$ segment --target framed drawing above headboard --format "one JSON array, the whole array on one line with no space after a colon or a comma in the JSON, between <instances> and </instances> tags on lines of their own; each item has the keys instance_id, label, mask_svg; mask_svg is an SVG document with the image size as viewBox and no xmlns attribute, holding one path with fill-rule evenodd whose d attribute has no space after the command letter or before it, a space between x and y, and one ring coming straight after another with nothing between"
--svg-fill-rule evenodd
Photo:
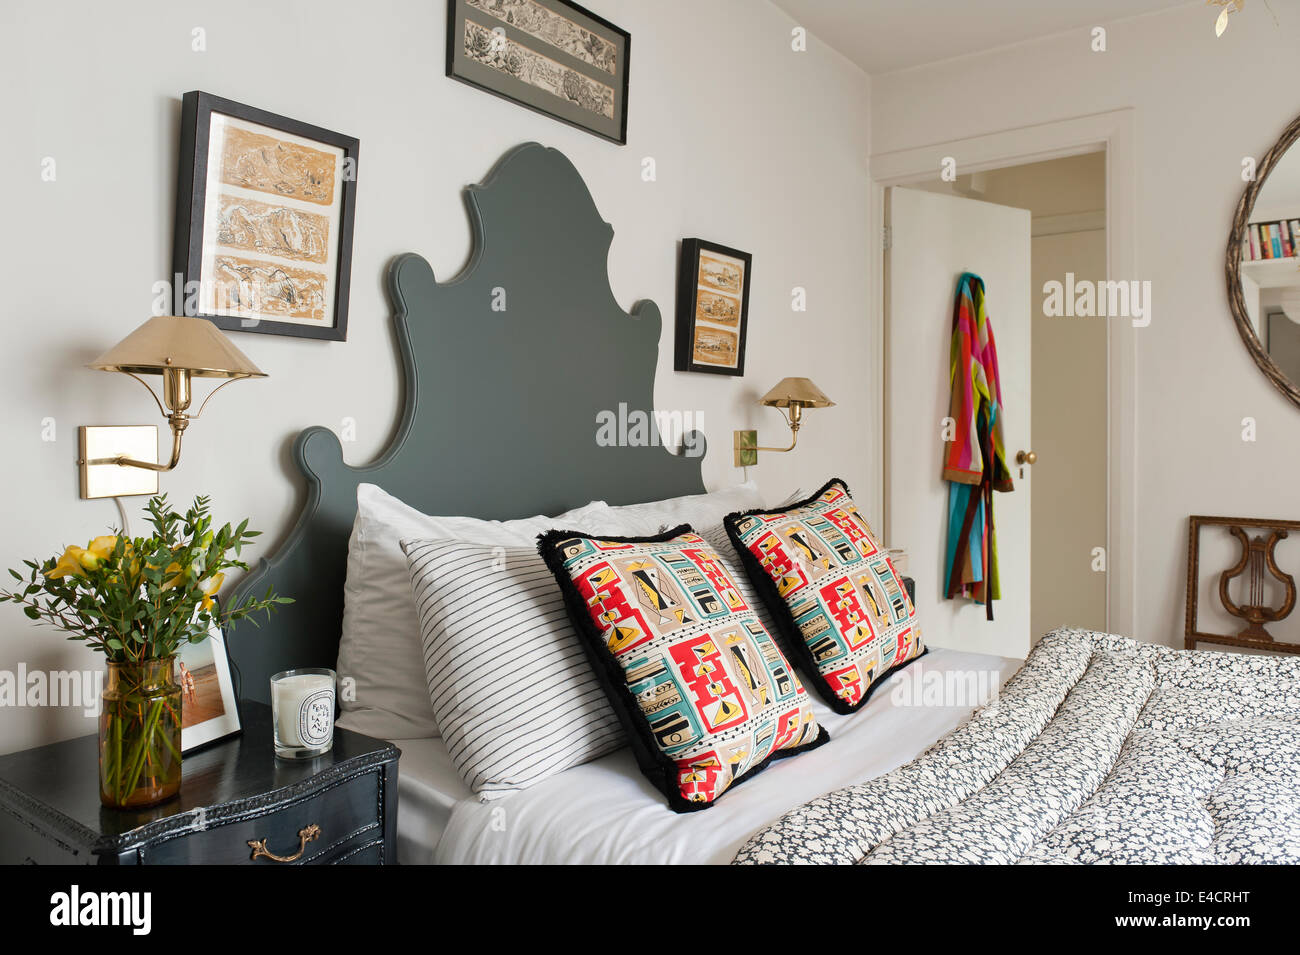
<instances>
[{"instance_id":1,"label":"framed drawing above headboard","mask_svg":"<svg viewBox=\"0 0 1300 955\"><path fill-rule=\"evenodd\" d=\"M374 463L357 467L344 462L339 438L326 427L310 427L296 436L292 459L306 482L307 502L280 550L249 573L235 589L235 597L272 588L296 600L260 628L245 623L232 628L227 637L244 698L268 701L270 674L290 667L334 666L340 634L348 540L356 512L356 487L371 482L426 513L505 520L541 513L554 514L598 498L619 505L702 492L703 436L692 432L680 443L696 452L690 457L665 449L659 437L635 446L610 446L597 440L598 417L624 408L654 414L654 384L662 326L660 310L648 299L624 312L608 284L607 260L614 229L602 219L580 174L561 152L530 142L508 151L482 183L464 190L473 233L473 252L461 276L439 284L425 259L411 252L392 261L386 277L404 380L404 398L394 440ZM357 367L355 387L362 388L370 370Z\"/></svg>"}]
</instances>

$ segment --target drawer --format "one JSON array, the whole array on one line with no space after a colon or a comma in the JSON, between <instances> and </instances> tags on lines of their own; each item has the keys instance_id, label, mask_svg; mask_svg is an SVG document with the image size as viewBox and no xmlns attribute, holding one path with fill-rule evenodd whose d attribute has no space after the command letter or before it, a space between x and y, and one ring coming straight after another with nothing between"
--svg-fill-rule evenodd
<instances>
[{"instance_id":1,"label":"drawer","mask_svg":"<svg viewBox=\"0 0 1300 955\"><path fill-rule=\"evenodd\" d=\"M264 840L266 849L280 857L291 857L303 850L294 864L316 864L338 860L377 841L382 845L381 767L376 770L264 808L251 809L228 820L214 821L206 829L176 835L139 848L141 864L283 864L263 856L254 862L249 842ZM319 836L304 844L299 833L313 825L319 827Z\"/></svg>"},{"instance_id":2,"label":"drawer","mask_svg":"<svg viewBox=\"0 0 1300 955\"><path fill-rule=\"evenodd\" d=\"M344 847L334 856L321 860L323 864L358 865L380 865L385 861L383 851L384 846L381 838L352 847Z\"/></svg>"}]
</instances>

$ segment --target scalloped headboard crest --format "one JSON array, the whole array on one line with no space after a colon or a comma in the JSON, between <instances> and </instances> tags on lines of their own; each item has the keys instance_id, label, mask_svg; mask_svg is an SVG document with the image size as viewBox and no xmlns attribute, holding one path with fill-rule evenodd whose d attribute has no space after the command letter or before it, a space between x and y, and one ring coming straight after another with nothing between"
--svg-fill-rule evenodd
<instances>
[{"instance_id":1,"label":"scalloped headboard crest","mask_svg":"<svg viewBox=\"0 0 1300 955\"><path fill-rule=\"evenodd\" d=\"M439 284L425 258L411 252L390 263L387 281L405 384L400 422L391 445L374 463L356 468L345 463L336 434L319 425L299 433L292 457L306 480L308 501L275 557L263 560L234 590L235 599L271 588L297 601L280 609L267 625L238 624L226 635L245 699L269 700L269 674L292 667L334 666L340 638L348 542L356 511L356 488L371 482L425 513L505 520L541 513L554 514L598 498L619 505L702 492L703 435L691 433L683 443L697 452L692 458L665 449L657 439L644 446L603 446L597 442L597 415L625 408L651 412L661 328L660 311L652 301L639 302L629 315L618 306L610 287L606 263L614 230L601 217L579 173L560 151L529 142L505 154L484 182L465 189L475 248L462 275ZM371 371L358 366L356 388Z\"/></svg>"}]
</instances>

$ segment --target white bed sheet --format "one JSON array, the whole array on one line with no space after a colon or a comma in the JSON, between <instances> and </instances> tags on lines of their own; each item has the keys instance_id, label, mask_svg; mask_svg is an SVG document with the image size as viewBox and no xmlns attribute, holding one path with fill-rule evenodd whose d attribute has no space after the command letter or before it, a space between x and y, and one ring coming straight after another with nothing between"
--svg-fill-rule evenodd
<instances>
[{"instance_id":1,"label":"white bed sheet","mask_svg":"<svg viewBox=\"0 0 1300 955\"><path fill-rule=\"evenodd\" d=\"M433 737L392 741L401 752L398 776L397 853L400 864L430 864L434 862L434 855L456 805L462 801L473 801L477 799L456 770L442 738Z\"/></svg>"},{"instance_id":2,"label":"white bed sheet","mask_svg":"<svg viewBox=\"0 0 1300 955\"><path fill-rule=\"evenodd\" d=\"M987 674L985 688L1001 686L1021 665L1021 660L935 648L919 661L888 678L861 712L841 717L815 701L818 719L832 735L831 742L816 750L770 764L763 772L724 795L716 806L697 813L675 814L638 771L629 748L567 771L523 792L486 804L478 801L456 774L441 739L397 742L403 753L400 765L398 826L399 860L404 863L477 864L728 864L749 836L787 811L822 794L881 775L905 763L958 725L980 701L968 699L957 705L907 705L899 681L911 681L912 691L935 685L940 678L931 674Z\"/></svg>"}]
</instances>

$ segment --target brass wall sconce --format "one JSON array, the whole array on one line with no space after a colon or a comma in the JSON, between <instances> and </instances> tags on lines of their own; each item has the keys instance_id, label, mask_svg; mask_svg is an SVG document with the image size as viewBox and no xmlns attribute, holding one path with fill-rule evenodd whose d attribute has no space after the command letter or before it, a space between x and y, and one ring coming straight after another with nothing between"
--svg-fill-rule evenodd
<instances>
[{"instance_id":1,"label":"brass wall sconce","mask_svg":"<svg viewBox=\"0 0 1300 955\"><path fill-rule=\"evenodd\" d=\"M100 427L86 426L79 428L81 497L87 499L115 496L158 493L157 473L173 470L179 462L183 437L191 421L200 417L211 396L233 381L266 376L212 323L204 319L180 316L154 316L87 366L94 369L129 374L148 389L172 432L172 449L167 463L158 463L157 426ZM195 414L188 413L193 399L193 378L226 378L207 396ZM161 398L140 375L159 375L162 379Z\"/></svg>"},{"instance_id":2,"label":"brass wall sconce","mask_svg":"<svg viewBox=\"0 0 1300 955\"><path fill-rule=\"evenodd\" d=\"M757 446L757 430L738 430L734 432L734 467L756 466L759 451L776 452L789 452L795 448L804 408L822 408L834 406L835 402L831 401L809 378L795 377L786 377L760 399L761 405L783 409L786 422L791 432L791 444L784 448Z\"/></svg>"}]
</instances>

